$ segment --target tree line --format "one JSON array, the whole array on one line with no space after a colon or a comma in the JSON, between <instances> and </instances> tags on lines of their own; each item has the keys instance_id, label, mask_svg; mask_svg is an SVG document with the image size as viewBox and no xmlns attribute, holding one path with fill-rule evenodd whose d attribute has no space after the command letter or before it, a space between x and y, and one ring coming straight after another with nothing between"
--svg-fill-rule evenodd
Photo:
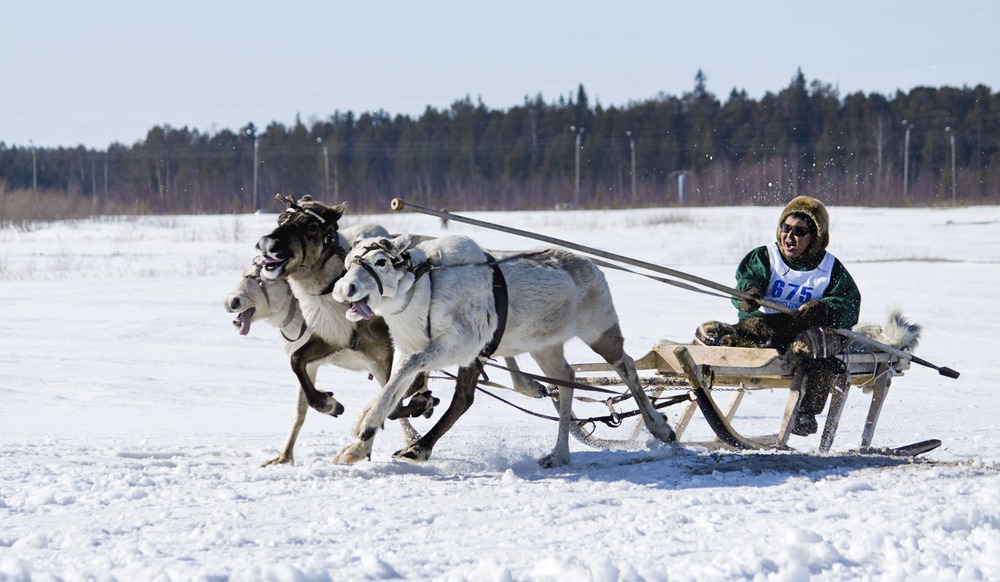
<instances>
[{"instance_id":1,"label":"tree line","mask_svg":"<svg viewBox=\"0 0 1000 582\"><path fill-rule=\"evenodd\" d=\"M830 204L877 205L1000 204L1000 95L983 86L956 88L917 88L891 96L857 93L841 97L833 87L818 81L808 82L799 70L786 88L754 100L735 88L723 103L706 89L706 76L699 70L692 90L680 96L663 95L619 107L592 105L584 87L547 104L540 95L508 110L494 110L467 97L442 110L429 107L417 118L378 112L336 112L308 127L298 119L290 128L275 121L262 130L252 124L211 134L188 128L152 127L143 141L131 145L113 144L107 149L0 147L0 192L33 192L39 199L55 194L89 203L91 208L163 213L246 212L258 208L276 210L275 194L305 195L332 202L347 201L358 211L386 211L393 196L431 207L458 209L616 208L661 205L717 205L782 203L799 194L812 195Z\"/></svg>"}]
</instances>

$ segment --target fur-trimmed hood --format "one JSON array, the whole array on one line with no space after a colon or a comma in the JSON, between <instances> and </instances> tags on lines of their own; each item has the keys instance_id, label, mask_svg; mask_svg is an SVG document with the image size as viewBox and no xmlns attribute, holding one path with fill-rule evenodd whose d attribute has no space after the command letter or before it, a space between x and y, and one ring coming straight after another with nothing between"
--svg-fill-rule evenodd
<instances>
[{"instance_id":1,"label":"fur-trimmed hood","mask_svg":"<svg viewBox=\"0 0 1000 582\"><path fill-rule=\"evenodd\" d=\"M808 250L803 254L803 258L811 258L822 254L826 249L829 243L829 215L823 203L818 200L808 196L799 196L790 201L781 213L776 230L776 238L780 246L781 236L781 226L789 215L799 213L806 215L811 219L817 230L816 234Z\"/></svg>"}]
</instances>

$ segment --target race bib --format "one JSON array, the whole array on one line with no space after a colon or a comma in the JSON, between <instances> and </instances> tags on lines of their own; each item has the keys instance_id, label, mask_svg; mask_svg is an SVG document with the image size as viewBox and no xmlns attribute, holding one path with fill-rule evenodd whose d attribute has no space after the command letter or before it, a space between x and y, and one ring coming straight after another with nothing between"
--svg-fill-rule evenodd
<instances>
[{"instance_id":1,"label":"race bib","mask_svg":"<svg viewBox=\"0 0 1000 582\"><path fill-rule=\"evenodd\" d=\"M776 244L774 248L768 247L771 276L767 291L764 298L792 309L797 309L803 304L813 299L821 299L829 283L835 257L827 252L821 262L815 269L808 271L797 271L788 266L783 260ZM761 308L766 313L777 313L774 309L766 307Z\"/></svg>"}]
</instances>

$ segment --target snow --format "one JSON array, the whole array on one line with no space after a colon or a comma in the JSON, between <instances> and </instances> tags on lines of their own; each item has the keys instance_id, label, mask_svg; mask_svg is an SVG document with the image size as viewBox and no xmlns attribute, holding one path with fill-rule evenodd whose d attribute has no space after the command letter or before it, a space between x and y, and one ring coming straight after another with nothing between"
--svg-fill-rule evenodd
<instances>
[{"instance_id":1,"label":"snow","mask_svg":"<svg viewBox=\"0 0 1000 582\"><path fill-rule=\"evenodd\" d=\"M566 468L542 469L535 462L555 444L555 426L483 395L438 446L428 464L413 465L391 459L403 436L394 422L376 440L372 461L347 467L329 461L349 441L350 422L376 388L363 374L324 367L318 381L348 408L339 419L310 413L296 448L295 466L259 467L283 445L297 396L278 333L259 323L246 338L237 335L221 303L253 256L256 238L272 229L275 215L105 218L0 230L0 580L783 580L1000 580L1000 368L992 338L1000 323L1000 207L917 209L834 207L831 250L848 265L863 293L862 320L881 322L894 304L925 329L917 356L962 372L955 381L917 364L894 382L873 442L884 447L940 437L944 445L916 460L855 456L868 403L861 391L852 391L831 453L817 454L818 437L791 437L796 453L726 453L688 446L676 450L641 437L635 450L595 450L571 440L572 462ZM779 207L469 214L477 218L573 241L729 284L737 262L750 247L771 240ZM734 317L727 300L680 290L630 273L607 271L632 357L644 355L658 340L688 341L701 321ZM397 232L468 234L488 248L535 248L542 243L452 221L445 232L435 218L414 214L345 217L345 221L374 220ZM756 392L745 399L735 425L749 435L776 429L784 406L784 391ZM570 342L566 353L572 362L597 361L582 343ZM506 399L548 415L553 406L511 393ZM697 418L685 438L708 438L708 428ZM447 402L451 388L446 380L433 380L432 389ZM425 431L433 420L418 419L415 426Z\"/></svg>"}]
</instances>

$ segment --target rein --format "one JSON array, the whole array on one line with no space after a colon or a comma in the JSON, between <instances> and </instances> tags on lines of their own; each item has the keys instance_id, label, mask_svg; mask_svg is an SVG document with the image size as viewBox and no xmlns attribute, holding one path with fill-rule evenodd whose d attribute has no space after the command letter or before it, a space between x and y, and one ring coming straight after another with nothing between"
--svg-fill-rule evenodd
<instances>
[{"instance_id":1,"label":"rein","mask_svg":"<svg viewBox=\"0 0 1000 582\"><path fill-rule=\"evenodd\" d=\"M288 313L285 320L281 325L279 329L280 334L287 342L292 343L296 342L304 336L307 330L307 326L303 318L299 332L297 337L291 338L285 334L284 328L291 324L295 317L298 305L298 300L294 296L290 302L289 301Z\"/></svg>"},{"instance_id":2,"label":"rein","mask_svg":"<svg viewBox=\"0 0 1000 582\"><path fill-rule=\"evenodd\" d=\"M265 284L261 276L262 264L257 260L261 257L256 257L254 261L255 268L253 272L244 276L244 278L256 281L264 296L266 301L270 306L270 297Z\"/></svg>"},{"instance_id":3,"label":"rein","mask_svg":"<svg viewBox=\"0 0 1000 582\"><path fill-rule=\"evenodd\" d=\"M622 420L639 415L641 411L637 409L625 412L620 412L613 410L612 405L617 402L630 398L627 394L616 400L609 398L606 402L610 411L608 415L572 419L574 422L581 426L592 423L601 422L613 429L621 425ZM521 412L540 418L553 421L560 421L558 417L550 415L541 414L516 404L485 389L481 386L487 386L505 389L510 389L505 386L485 380L478 383L477 390ZM655 410L681 403L691 401L690 394L684 394L671 397L653 404ZM597 390L604 392L612 392L606 390L593 388L589 386L521 372L527 376L557 384L563 383L578 386L582 389ZM457 376L445 371L441 372L447 377L457 380Z\"/></svg>"},{"instance_id":4,"label":"rein","mask_svg":"<svg viewBox=\"0 0 1000 582\"><path fill-rule=\"evenodd\" d=\"M340 258L342 262L346 259L347 254L347 250L341 247L338 242L338 231L335 229L328 229L323 245L325 250L321 256L323 266L334 257ZM333 289L336 284L346 273L346 266L341 272L332 279L317 295L322 296L332 293ZM303 244L301 248L306 248ZM315 215L314 212L309 214Z\"/></svg>"}]
</instances>

